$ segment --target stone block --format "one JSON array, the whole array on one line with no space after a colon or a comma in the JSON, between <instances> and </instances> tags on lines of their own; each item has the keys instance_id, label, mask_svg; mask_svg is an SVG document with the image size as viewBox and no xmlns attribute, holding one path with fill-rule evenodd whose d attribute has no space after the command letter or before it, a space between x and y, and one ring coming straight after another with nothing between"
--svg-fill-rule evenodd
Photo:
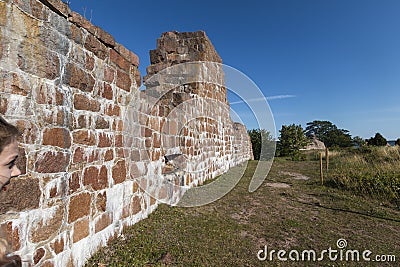
<instances>
[{"instance_id":1,"label":"stone block","mask_svg":"<svg viewBox=\"0 0 400 267\"><path fill-rule=\"evenodd\" d=\"M38 104L44 104L55 105L60 106L64 104L64 93L60 92L59 88L55 87L52 85L45 83L41 83L43 84L38 85L36 89L36 95L35 99Z\"/></svg>"},{"instance_id":2,"label":"stone block","mask_svg":"<svg viewBox=\"0 0 400 267\"><path fill-rule=\"evenodd\" d=\"M74 150L73 158L73 162L74 164L85 163L91 163L99 160L99 153L97 149L89 148L79 147Z\"/></svg>"},{"instance_id":3,"label":"stone block","mask_svg":"<svg viewBox=\"0 0 400 267\"><path fill-rule=\"evenodd\" d=\"M102 147L100 148L107 147L111 147L113 144L113 140L114 134L112 133L100 133L99 136L98 147Z\"/></svg>"},{"instance_id":4,"label":"stone block","mask_svg":"<svg viewBox=\"0 0 400 267\"><path fill-rule=\"evenodd\" d=\"M112 214L107 212L105 212L96 220L95 225L95 233L97 233L103 230L108 226L112 224Z\"/></svg>"},{"instance_id":5,"label":"stone block","mask_svg":"<svg viewBox=\"0 0 400 267\"><path fill-rule=\"evenodd\" d=\"M95 27L96 34L95 34L98 39L102 42L108 46L113 47L114 47L116 43L115 42L114 37L107 32L102 29L98 27Z\"/></svg>"},{"instance_id":6,"label":"stone block","mask_svg":"<svg viewBox=\"0 0 400 267\"><path fill-rule=\"evenodd\" d=\"M42 247L40 248L38 248L35 252L33 259L34 263L35 264L39 263L41 259L45 256L46 252L46 250Z\"/></svg>"},{"instance_id":7,"label":"stone block","mask_svg":"<svg viewBox=\"0 0 400 267\"><path fill-rule=\"evenodd\" d=\"M123 147L123 135L119 134L116 134L115 137L115 147Z\"/></svg>"},{"instance_id":8,"label":"stone block","mask_svg":"<svg viewBox=\"0 0 400 267\"><path fill-rule=\"evenodd\" d=\"M99 170L99 168L95 166L92 166L85 168L83 174L83 184L86 186L91 185L92 188L97 191L106 188L108 185L108 174L106 166L102 166Z\"/></svg>"},{"instance_id":9,"label":"stone block","mask_svg":"<svg viewBox=\"0 0 400 267\"><path fill-rule=\"evenodd\" d=\"M115 70L114 68L109 66L105 66L104 69L104 81L108 83L112 83L114 82L115 74Z\"/></svg>"},{"instance_id":10,"label":"stone block","mask_svg":"<svg viewBox=\"0 0 400 267\"><path fill-rule=\"evenodd\" d=\"M129 51L129 57L130 61L134 66L139 67L139 58L136 54L131 51Z\"/></svg>"},{"instance_id":11,"label":"stone block","mask_svg":"<svg viewBox=\"0 0 400 267\"><path fill-rule=\"evenodd\" d=\"M96 130L97 129L108 129L110 127L109 122L102 117L98 116L100 117L97 117L95 125Z\"/></svg>"},{"instance_id":12,"label":"stone block","mask_svg":"<svg viewBox=\"0 0 400 267\"><path fill-rule=\"evenodd\" d=\"M68 183L69 183L69 194L72 194L76 192L80 189L80 185L81 171L75 171L70 175Z\"/></svg>"},{"instance_id":13,"label":"stone block","mask_svg":"<svg viewBox=\"0 0 400 267\"><path fill-rule=\"evenodd\" d=\"M110 104L109 104L106 109L106 115L111 116L120 116L121 112L120 107L118 105Z\"/></svg>"},{"instance_id":14,"label":"stone block","mask_svg":"<svg viewBox=\"0 0 400 267\"><path fill-rule=\"evenodd\" d=\"M75 94L74 97L74 108L78 110L86 110L96 112L100 111L100 104L97 100L93 99L90 98L83 94Z\"/></svg>"},{"instance_id":15,"label":"stone block","mask_svg":"<svg viewBox=\"0 0 400 267\"><path fill-rule=\"evenodd\" d=\"M90 214L91 206L91 195L88 193L82 193L75 195L71 196L70 201L68 208L68 223L71 223L77 220Z\"/></svg>"},{"instance_id":16,"label":"stone block","mask_svg":"<svg viewBox=\"0 0 400 267\"><path fill-rule=\"evenodd\" d=\"M64 215L64 208L60 206L58 206L56 212L49 218L42 219L37 223L33 225L31 225L30 237L30 241L34 243L42 242L48 240L57 233L60 229L63 223Z\"/></svg>"},{"instance_id":17,"label":"stone block","mask_svg":"<svg viewBox=\"0 0 400 267\"><path fill-rule=\"evenodd\" d=\"M5 238L11 246L11 249L15 251L15 250L19 250L21 246L20 234L18 228L18 227L13 226L13 223L11 222L6 222L0 225L0 231L4 236L1 237L4 238Z\"/></svg>"},{"instance_id":18,"label":"stone block","mask_svg":"<svg viewBox=\"0 0 400 267\"><path fill-rule=\"evenodd\" d=\"M86 37L86 40L84 46L86 49L92 52L99 58L103 60L107 57L108 53L108 48L94 36L92 34L88 34Z\"/></svg>"},{"instance_id":19,"label":"stone block","mask_svg":"<svg viewBox=\"0 0 400 267\"><path fill-rule=\"evenodd\" d=\"M69 21L75 24L79 27L81 27L85 29L90 33L95 34L96 29L94 25L93 25L87 20L78 13L71 11L73 12L69 12ZM55 1L57 0L53 0Z\"/></svg>"},{"instance_id":20,"label":"stone block","mask_svg":"<svg viewBox=\"0 0 400 267\"><path fill-rule=\"evenodd\" d=\"M69 166L70 154L69 154L62 152L50 151L46 151L48 152L40 152L37 156L36 162L35 163L34 170L39 173L51 173L66 172Z\"/></svg>"},{"instance_id":21,"label":"stone block","mask_svg":"<svg viewBox=\"0 0 400 267\"><path fill-rule=\"evenodd\" d=\"M106 192L102 192L104 193L98 193L96 199L96 205L97 211L102 212L106 211L107 196Z\"/></svg>"},{"instance_id":22,"label":"stone block","mask_svg":"<svg viewBox=\"0 0 400 267\"><path fill-rule=\"evenodd\" d=\"M78 221L74 223L73 232L73 242L75 243L88 236L89 234L89 219L85 218L83 219Z\"/></svg>"},{"instance_id":23,"label":"stone block","mask_svg":"<svg viewBox=\"0 0 400 267\"><path fill-rule=\"evenodd\" d=\"M68 36L70 39L78 44L83 44L83 34L82 29L78 27L74 24L71 24L69 29Z\"/></svg>"},{"instance_id":24,"label":"stone block","mask_svg":"<svg viewBox=\"0 0 400 267\"><path fill-rule=\"evenodd\" d=\"M35 178L29 177L23 178L15 178L11 179L11 183L7 191L0 193L0 214L5 213L9 211L21 211L38 208L39 206L41 192L39 186L39 180Z\"/></svg>"},{"instance_id":25,"label":"stone block","mask_svg":"<svg viewBox=\"0 0 400 267\"><path fill-rule=\"evenodd\" d=\"M68 130L64 128L46 128L43 132L43 137L42 141L43 145L57 146L61 148L69 148L71 145L71 139L69 130Z\"/></svg>"},{"instance_id":26,"label":"stone block","mask_svg":"<svg viewBox=\"0 0 400 267\"><path fill-rule=\"evenodd\" d=\"M121 183L126 180L126 169L125 160L120 160L113 166L112 171L112 177L114 181L114 185L115 184Z\"/></svg>"},{"instance_id":27,"label":"stone block","mask_svg":"<svg viewBox=\"0 0 400 267\"><path fill-rule=\"evenodd\" d=\"M130 62L127 60L113 49L111 49L110 52L110 61L120 68L121 69L126 72L129 72L130 70Z\"/></svg>"},{"instance_id":28,"label":"stone block","mask_svg":"<svg viewBox=\"0 0 400 267\"><path fill-rule=\"evenodd\" d=\"M0 2L0 26L2 26L6 25L8 16L7 15L7 4L4 2ZM0 40L2 40L1 38Z\"/></svg>"},{"instance_id":29,"label":"stone block","mask_svg":"<svg viewBox=\"0 0 400 267\"><path fill-rule=\"evenodd\" d=\"M102 90L99 93L100 96L105 98L109 100L112 100L113 98L113 94L114 96L113 90L110 84L105 82L104 81L103 86Z\"/></svg>"},{"instance_id":30,"label":"stone block","mask_svg":"<svg viewBox=\"0 0 400 267\"><path fill-rule=\"evenodd\" d=\"M94 87L95 81L95 80L91 74L80 68L75 64L70 63L66 65L65 77L66 81L65 82L72 87L79 89L85 92L92 92Z\"/></svg>"},{"instance_id":31,"label":"stone block","mask_svg":"<svg viewBox=\"0 0 400 267\"><path fill-rule=\"evenodd\" d=\"M56 254L58 254L64 251L64 246L65 246L64 242L64 238L62 236L60 239L56 239L55 241L50 244L50 246Z\"/></svg>"},{"instance_id":32,"label":"stone block","mask_svg":"<svg viewBox=\"0 0 400 267\"><path fill-rule=\"evenodd\" d=\"M85 69L90 72L94 70L95 62L95 60L93 56L92 56L87 53L85 55Z\"/></svg>"},{"instance_id":33,"label":"stone block","mask_svg":"<svg viewBox=\"0 0 400 267\"><path fill-rule=\"evenodd\" d=\"M76 144L81 144L91 146L96 145L96 138L94 132L89 130L85 130L81 129L83 130L78 130L74 131L72 135L73 137L73 142Z\"/></svg>"},{"instance_id":34,"label":"stone block","mask_svg":"<svg viewBox=\"0 0 400 267\"><path fill-rule=\"evenodd\" d=\"M110 161L114 159L114 154L113 150L109 149L111 150L107 150L105 153L103 159L104 157L104 161Z\"/></svg>"},{"instance_id":35,"label":"stone block","mask_svg":"<svg viewBox=\"0 0 400 267\"><path fill-rule=\"evenodd\" d=\"M132 84L132 81L129 75L125 72L118 69L117 70L116 84L117 86L118 87L128 92L130 92L130 88Z\"/></svg>"},{"instance_id":36,"label":"stone block","mask_svg":"<svg viewBox=\"0 0 400 267\"><path fill-rule=\"evenodd\" d=\"M28 42L30 41L23 40L17 48L18 59L17 64L21 70L39 77L48 79L53 80L60 77L60 60L57 53L47 50L44 46L40 45L35 45ZM36 53L32 53L33 50Z\"/></svg>"},{"instance_id":37,"label":"stone block","mask_svg":"<svg viewBox=\"0 0 400 267\"><path fill-rule=\"evenodd\" d=\"M19 147L18 150L18 157L16 161L16 167L17 165L21 172L21 175L23 175L27 173L27 159L26 152L24 147Z\"/></svg>"},{"instance_id":38,"label":"stone block","mask_svg":"<svg viewBox=\"0 0 400 267\"><path fill-rule=\"evenodd\" d=\"M47 0L45 1L46 5L48 5L52 7L52 9L56 10L60 13L61 13L66 19L71 12L71 11L69 8L67 3L63 1L57 0Z\"/></svg>"},{"instance_id":39,"label":"stone block","mask_svg":"<svg viewBox=\"0 0 400 267\"><path fill-rule=\"evenodd\" d=\"M134 196L131 201L131 213L132 215L136 215L138 213L142 210L141 203L141 198L138 196Z\"/></svg>"}]
</instances>

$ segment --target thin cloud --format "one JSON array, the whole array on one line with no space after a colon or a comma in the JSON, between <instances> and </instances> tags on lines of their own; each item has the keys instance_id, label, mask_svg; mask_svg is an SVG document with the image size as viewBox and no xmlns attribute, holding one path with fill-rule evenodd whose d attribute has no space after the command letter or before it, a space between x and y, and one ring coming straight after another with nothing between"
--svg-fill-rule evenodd
<instances>
[{"instance_id":1,"label":"thin cloud","mask_svg":"<svg viewBox=\"0 0 400 267\"><path fill-rule=\"evenodd\" d=\"M265 98L265 97L256 98L245 100L241 100L229 103L231 104L231 105L243 103L256 102L264 101L269 100L275 100L280 99L293 98L297 96L293 95L277 95L275 96L270 96Z\"/></svg>"}]
</instances>

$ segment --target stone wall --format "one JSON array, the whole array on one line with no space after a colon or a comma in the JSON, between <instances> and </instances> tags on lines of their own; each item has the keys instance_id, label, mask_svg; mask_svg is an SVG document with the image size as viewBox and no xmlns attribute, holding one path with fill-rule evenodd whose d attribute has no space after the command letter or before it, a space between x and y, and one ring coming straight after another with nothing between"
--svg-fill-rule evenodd
<instances>
[{"instance_id":1,"label":"stone wall","mask_svg":"<svg viewBox=\"0 0 400 267\"><path fill-rule=\"evenodd\" d=\"M9 191L0 193L0 233L10 241L11 248L34 266L81 266L96 250L121 233L122 229L144 218L155 209L160 202L176 204L185 190L226 171L231 167L251 158L251 146L244 126L231 121L220 64L221 60L204 32L186 33L171 32L163 34L150 54L152 65L147 68L146 90L140 90L139 59L135 54L116 42L112 36L69 9L65 3L57 0L0 0L0 114L21 129L19 166L24 174L12 180ZM159 82L160 77L172 77L180 70L173 67L196 61L206 61L210 63L189 67L191 75L198 78L179 82L171 87ZM214 83L206 82L212 75Z\"/></svg>"}]
</instances>

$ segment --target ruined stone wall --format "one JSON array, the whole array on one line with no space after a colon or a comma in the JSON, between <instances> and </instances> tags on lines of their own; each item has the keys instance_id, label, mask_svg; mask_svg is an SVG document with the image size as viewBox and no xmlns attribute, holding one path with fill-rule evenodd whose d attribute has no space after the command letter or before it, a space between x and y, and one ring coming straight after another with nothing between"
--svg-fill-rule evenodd
<instances>
[{"instance_id":1,"label":"ruined stone wall","mask_svg":"<svg viewBox=\"0 0 400 267\"><path fill-rule=\"evenodd\" d=\"M205 77L219 72L215 79L223 82L215 85L196 81L190 81L173 88L151 84L152 79L165 69L183 62L200 61L222 62L204 32L188 33L166 33L158 41L157 49L151 52L151 61L146 78L147 90L140 91L139 61L136 55L116 42L112 36L69 9L67 5L57 0L0 0L0 114L21 129L19 166L24 174L12 180L9 191L0 193L0 234L10 241L12 250L20 254L34 266L81 266L88 257L122 231L123 227L136 223L154 210L160 201L175 204L183 192L179 188L194 186L225 171L229 168L251 157L251 146L244 126L231 122L222 73L217 71L219 65L207 65L194 72ZM183 166L173 165L165 159L172 155L182 159Z\"/></svg>"}]
</instances>

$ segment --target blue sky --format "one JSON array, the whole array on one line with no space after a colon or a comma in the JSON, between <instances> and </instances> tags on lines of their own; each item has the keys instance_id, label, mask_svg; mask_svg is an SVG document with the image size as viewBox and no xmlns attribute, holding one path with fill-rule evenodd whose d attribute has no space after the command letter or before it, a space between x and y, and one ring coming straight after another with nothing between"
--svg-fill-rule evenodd
<instances>
[{"instance_id":1,"label":"blue sky","mask_svg":"<svg viewBox=\"0 0 400 267\"><path fill-rule=\"evenodd\" d=\"M168 1L70 0L71 9L85 15L94 24L101 27L114 36L117 41L138 55L141 61L140 72L145 76L145 69L149 64L149 50L155 48L157 39L163 32L175 30L182 32L204 30L211 40L224 63L244 73L257 85L268 99L278 132L282 124L301 124L304 128L307 122L315 120L329 120L341 128L349 130L352 135L368 138L379 132L389 140L400 138L400 0L290 0L228 1L208 0L196 1L172 0ZM254 121L249 117L242 103L231 104L249 129L257 127ZM230 97L231 102L237 102L236 98Z\"/></svg>"}]
</instances>

